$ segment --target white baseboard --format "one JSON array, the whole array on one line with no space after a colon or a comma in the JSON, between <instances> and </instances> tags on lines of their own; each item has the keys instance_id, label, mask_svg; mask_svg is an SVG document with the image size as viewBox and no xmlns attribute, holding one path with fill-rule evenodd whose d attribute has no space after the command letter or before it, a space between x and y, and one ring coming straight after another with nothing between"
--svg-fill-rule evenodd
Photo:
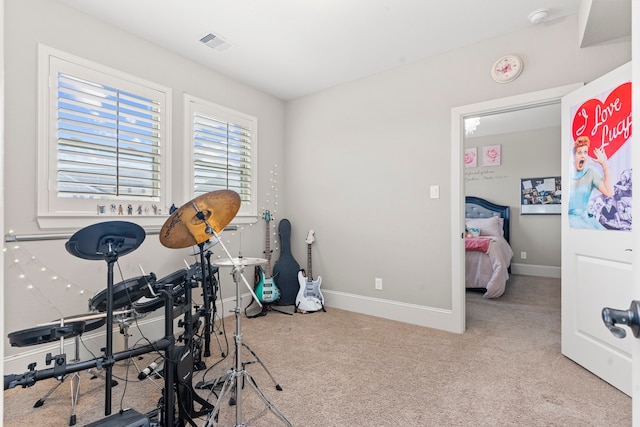
<instances>
[{"instance_id":1,"label":"white baseboard","mask_svg":"<svg viewBox=\"0 0 640 427\"><path fill-rule=\"evenodd\" d=\"M549 266L523 264L511 263L511 270L512 274L534 276L542 277L559 278L561 277L561 267Z\"/></svg>"},{"instance_id":2,"label":"white baseboard","mask_svg":"<svg viewBox=\"0 0 640 427\"><path fill-rule=\"evenodd\" d=\"M437 308L375 298L329 290L322 290L326 306L359 313L403 322L453 332L458 332L452 329L453 322L452 317L453 315L451 310Z\"/></svg>"}]
</instances>

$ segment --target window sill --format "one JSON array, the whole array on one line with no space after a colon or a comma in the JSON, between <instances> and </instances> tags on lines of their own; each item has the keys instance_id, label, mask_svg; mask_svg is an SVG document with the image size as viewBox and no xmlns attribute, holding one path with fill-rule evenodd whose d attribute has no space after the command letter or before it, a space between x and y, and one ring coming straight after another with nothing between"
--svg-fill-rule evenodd
<instances>
[{"instance_id":1,"label":"window sill","mask_svg":"<svg viewBox=\"0 0 640 427\"><path fill-rule=\"evenodd\" d=\"M37 221L41 230L53 230L61 232L79 230L83 228L97 223L111 221L124 221L136 223L142 227L148 233L158 233L170 215L145 216L143 215L79 215L75 216L67 215L39 215ZM257 222L257 217L253 215L237 215L228 226L253 224Z\"/></svg>"},{"instance_id":2,"label":"window sill","mask_svg":"<svg viewBox=\"0 0 640 427\"><path fill-rule=\"evenodd\" d=\"M153 216L121 215L78 215L74 216L70 215L39 215L37 221L41 230L55 230L59 231L70 230L78 230L97 223L111 221L124 221L136 223L142 227L147 231L160 229L168 217L163 215Z\"/></svg>"}]
</instances>

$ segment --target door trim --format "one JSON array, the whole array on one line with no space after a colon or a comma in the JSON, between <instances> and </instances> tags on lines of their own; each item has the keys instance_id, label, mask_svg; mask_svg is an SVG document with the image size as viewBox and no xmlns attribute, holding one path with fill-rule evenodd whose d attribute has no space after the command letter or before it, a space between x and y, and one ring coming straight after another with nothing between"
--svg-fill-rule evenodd
<instances>
[{"instance_id":1,"label":"door trim","mask_svg":"<svg viewBox=\"0 0 640 427\"><path fill-rule=\"evenodd\" d=\"M464 170L463 166L464 124L465 118L523 109L554 103L559 103L563 96L581 87L583 82L514 96L512 96L453 108L451 114L451 220L452 237L451 248L452 270L452 330L459 333L464 333L466 325L465 282L464 284L465 271L463 235L464 227Z\"/></svg>"}]
</instances>

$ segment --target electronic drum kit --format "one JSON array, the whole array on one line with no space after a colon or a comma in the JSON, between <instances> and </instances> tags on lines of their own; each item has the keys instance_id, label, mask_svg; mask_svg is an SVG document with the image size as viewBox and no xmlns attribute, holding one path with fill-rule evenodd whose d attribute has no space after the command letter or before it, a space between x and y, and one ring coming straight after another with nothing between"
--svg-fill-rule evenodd
<instances>
[{"instance_id":1,"label":"electronic drum kit","mask_svg":"<svg viewBox=\"0 0 640 427\"><path fill-rule=\"evenodd\" d=\"M241 358L241 347L247 348L273 379L255 353L242 340L240 320L241 306L240 283L244 282L257 304L262 305L243 274L245 267L268 262L259 258L233 258L218 235L234 218L240 208L240 197L235 191L219 190L199 196L172 212L160 230L160 243L167 248L176 249L198 246L200 260L185 270L180 270L158 280L153 273L113 283L113 267L119 258L137 249L145 239L145 231L137 224L125 221L109 221L88 226L75 233L64 246L71 255L88 260L101 260L107 262L107 288L95 295L89 302L91 313L72 316L8 334L11 346L23 347L60 341L60 355L46 355L46 365L54 364L52 368L36 370L36 363L29 364L27 373L4 376L4 388L29 387L41 380L55 378L60 382L33 406L40 406L68 375L72 373L72 413L69 425L75 425L75 407L79 392L79 371L95 369L104 370L105 392L105 418L86 427L132 426L139 427L150 426L171 427L189 424L195 426L193 417L207 416L205 426L217 425L222 399L231 392L235 409L236 426L244 426L242 419L242 390L248 382L270 411L288 426L292 425L264 395L253 378L246 370ZM236 286L234 367L223 377L217 380L223 384L215 406L198 395L191 384L193 371L201 362L202 344L195 333L201 324L200 317L204 317L204 355L208 358L212 326L211 322L217 284L215 277L219 267L232 267L232 276ZM113 378L113 367L115 363L146 354L164 352L164 388L158 409L145 415L129 409L111 416L111 388L118 383ZM125 350L117 352L113 350L113 322L126 324L133 319L164 307L164 337L154 342L130 349L125 340ZM101 356L82 362L79 357L79 336L106 325L106 345ZM228 259L219 259L212 266L206 246L220 243ZM198 286L199 281L203 288L203 303L194 317L192 313L192 289ZM184 333L178 338L185 344L178 346L174 334L174 319L184 314ZM64 339L76 339L75 360L68 362L64 349Z\"/></svg>"}]
</instances>

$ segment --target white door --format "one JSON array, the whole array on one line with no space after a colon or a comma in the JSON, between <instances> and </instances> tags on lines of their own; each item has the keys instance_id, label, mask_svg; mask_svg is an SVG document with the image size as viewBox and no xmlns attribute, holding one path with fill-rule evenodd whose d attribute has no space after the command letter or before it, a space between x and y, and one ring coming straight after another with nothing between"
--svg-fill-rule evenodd
<instances>
[{"instance_id":1,"label":"white door","mask_svg":"<svg viewBox=\"0 0 640 427\"><path fill-rule=\"evenodd\" d=\"M632 162L631 149L631 64L629 63L571 93L562 99L562 182L563 194L562 217L562 353L630 396L632 392L632 358L633 336L630 330L625 328L631 338L621 339L615 337L605 325L602 318L602 308L629 309L633 297L632 256L633 236L640 236L640 221L636 220L630 232L628 217L631 211L631 185L625 181L631 177Z\"/></svg>"}]
</instances>

